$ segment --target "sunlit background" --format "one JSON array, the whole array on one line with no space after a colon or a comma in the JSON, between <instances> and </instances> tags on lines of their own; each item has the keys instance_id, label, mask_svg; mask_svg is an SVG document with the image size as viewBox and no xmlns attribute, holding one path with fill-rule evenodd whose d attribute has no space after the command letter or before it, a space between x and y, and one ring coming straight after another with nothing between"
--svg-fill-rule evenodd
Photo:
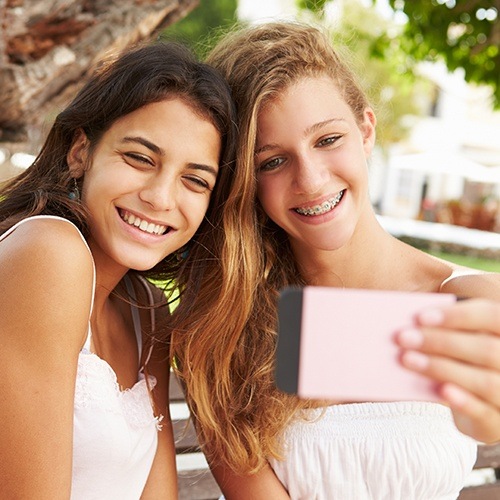
<instances>
[{"instance_id":1,"label":"sunlit background","mask_svg":"<svg viewBox=\"0 0 500 500\"><path fill-rule=\"evenodd\" d=\"M441 57L432 62L414 62L418 59L405 48L407 34L403 31L409 20L405 13L391 8L399 3L389 0L221 0L217 2L202 0L189 16L166 30L167 34L184 38L197 50L213 42L215 25L231 25L236 17L241 22L259 23L275 19L298 19L325 25L331 29L334 43L348 46L351 52L351 61L369 95L377 114L378 147L371 160L370 170L372 202L385 225L395 234L454 243L481 250L488 249L500 250L500 112L495 110L495 95L491 86L466 83L466 72L461 68L450 71ZM445 33L440 33L444 26L433 26L429 33L436 33L427 49L429 53L443 49L433 45L445 40L451 50L468 49L467 44L478 46L488 43L486 34L474 28L480 22L498 26L498 14L493 2L487 0L479 7L473 2L460 5L476 5L473 10L461 12L457 21L449 25ZM10 152L0 144L0 179L13 175L30 165L36 151ZM428 6L453 11L457 4L456 0L429 0ZM472 62L477 55L470 49L467 59L457 60L457 65ZM488 48L490 56L498 53L498 44ZM498 58L491 57L480 67L485 68ZM500 71L498 67L491 74L499 82ZM462 229L481 231L473 233Z\"/></svg>"},{"instance_id":2,"label":"sunlit background","mask_svg":"<svg viewBox=\"0 0 500 500\"><path fill-rule=\"evenodd\" d=\"M498 62L499 41L489 43L486 33L474 28L479 23L499 27L498 13L493 0L470 1L464 0L407 0L406 5L427 5L429 9L448 9L454 20L443 32L443 22L427 25L430 41L422 38L422 49L432 55L441 51L456 55L456 69L449 70L443 58L435 57L433 62L416 62L418 54L406 50L408 18L403 12L392 10L391 5L404 5L403 0L201 0L198 7L166 30L165 36L177 36L189 42L200 56L216 36L217 26L229 26L235 21L258 23L276 19L297 19L323 24L331 29L334 43L349 46L352 63L369 94L378 118L378 146L370 163L371 199L382 224L395 235L429 252L459 263L486 270L500 271L500 113L495 105L499 105L500 68ZM12 148L0 141L0 181L20 173L32 163L44 131L31 128L24 148ZM202 452L176 455L178 472L207 471L208 466ZM497 94L491 86L466 82L466 71L459 66L475 64L497 82ZM468 485L495 481L495 470L488 468L471 475ZM185 403L173 403L169 406L173 420L186 420L190 414ZM453 9L458 5L474 5L473 10L463 9L455 17ZM70 47L64 47L62 54L68 61L73 54ZM484 61L470 47L483 47Z\"/></svg>"}]
</instances>

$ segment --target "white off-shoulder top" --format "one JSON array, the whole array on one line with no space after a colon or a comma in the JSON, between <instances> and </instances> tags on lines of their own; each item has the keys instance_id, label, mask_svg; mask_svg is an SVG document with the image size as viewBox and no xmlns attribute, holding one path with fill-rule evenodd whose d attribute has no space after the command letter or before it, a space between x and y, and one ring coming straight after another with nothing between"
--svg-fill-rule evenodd
<instances>
[{"instance_id":1,"label":"white off-shoulder top","mask_svg":"<svg viewBox=\"0 0 500 500\"><path fill-rule=\"evenodd\" d=\"M270 460L271 466L288 491L292 500L449 500L456 499L476 460L477 446L475 441L459 432L454 423L451 411L441 404L422 402L385 402L375 403L340 404L321 409L308 411L308 421L300 420L289 426L282 435L286 454L283 461Z\"/></svg>"}]
</instances>

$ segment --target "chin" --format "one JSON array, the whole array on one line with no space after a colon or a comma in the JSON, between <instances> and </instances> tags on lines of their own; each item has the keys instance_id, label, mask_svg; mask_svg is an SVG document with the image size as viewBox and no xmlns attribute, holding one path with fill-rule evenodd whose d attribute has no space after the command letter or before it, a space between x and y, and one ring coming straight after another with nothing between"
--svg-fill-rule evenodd
<instances>
[{"instance_id":1,"label":"chin","mask_svg":"<svg viewBox=\"0 0 500 500\"><path fill-rule=\"evenodd\" d=\"M131 270L138 271L147 271L151 269L157 265L163 259L148 259L144 258L144 256L133 259L131 259L129 255L128 258L122 260L123 264Z\"/></svg>"},{"instance_id":2,"label":"chin","mask_svg":"<svg viewBox=\"0 0 500 500\"><path fill-rule=\"evenodd\" d=\"M156 261L156 262L149 264L141 263L136 265L130 266L130 269L135 271L139 271L142 272L150 270L156 266L160 261Z\"/></svg>"},{"instance_id":3,"label":"chin","mask_svg":"<svg viewBox=\"0 0 500 500\"><path fill-rule=\"evenodd\" d=\"M335 251L341 249L350 243L354 232L346 232L346 233L332 237L322 241L318 241L316 247L321 250L330 251Z\"/></svg>"}]
</instances>

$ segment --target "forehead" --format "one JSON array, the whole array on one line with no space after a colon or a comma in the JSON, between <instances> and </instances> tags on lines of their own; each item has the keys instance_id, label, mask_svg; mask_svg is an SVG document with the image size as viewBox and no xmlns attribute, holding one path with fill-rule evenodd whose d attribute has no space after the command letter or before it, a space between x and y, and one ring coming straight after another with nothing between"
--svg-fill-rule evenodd
<instances>
[{"instance_id":1,"label":"forehead","mask_svg":"<svg viewBox=\"0 0 500 500\"><path fill-rule=\"evenodd\" d=\"M162 134L162 129L167 127L170 128L174 125L180 127L197 127L203 124L216 128L211 119L200 112L199 108L188 100L178 96L174 96L163 100L147 104L119 118L111 125L110 129L115 130L126 130L127 128L134 127L155 131L159 134Z\"/></svg>"},{"instance_id":2,"label":"forehead","mask_svg":"<svg viewBox=\"0 0 500 500\"><path fill-rule=\"evenodd\" d=\"M299 121L322 121L328 118L343 117L352 114L349 106L343 98L336 83L331 77L324 75L320 76L310 76L301 78L291 83L282 89L280 93L269 99L262 105L258 115L258 129L265 125L284 123L292 125Z\"/></svg>"},{"instance_id":3,"label":"forehead","mask_svg":"<svg viewBox=\"0 0 500 500\"><path fill-rule=\"evenodd\" d=\"M182 99L174 98L147 104L117 119L95 145L95 153L106 151L120 151L124 144L140 144L155 153L162 156L166 154L170 158L176 158L195 163L202 163L213 162L214 166L218 164L221 147L221 135L211 121L203 117L194 109Z\"/></svg>"}]
</instances>

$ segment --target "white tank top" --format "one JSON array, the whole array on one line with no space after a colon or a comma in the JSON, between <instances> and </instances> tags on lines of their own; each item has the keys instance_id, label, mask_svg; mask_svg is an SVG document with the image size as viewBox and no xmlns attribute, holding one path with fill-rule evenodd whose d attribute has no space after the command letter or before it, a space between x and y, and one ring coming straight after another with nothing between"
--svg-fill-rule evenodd
<instances>
[{"instance_id":1,"label":"white tank top","mask_svg":"<svg viewBox=\"0 0 500 500\"><path fill-rule=\"evenodd\" d=\"M72 500L114 500L139 499L146 483L157 448L157 432L159 428L158 418L154 416L149 393L144 374L140 371L136 384L131 388L121 392L115 373L107 362L90 352L91 329L84 348L79 356L75 393ZM139 350L139 360L141 356L142 340L138 310L133 306L132 311ZM132 301L135 301L135 295L130 281L126 281ZM151 388L156 384L154 377L149 376L149 384Z\"/></svg>"},{"instance_id":2,"label":"white tank top","mask_svg":"<svg viewBox=\"0 0 500 500\"><path fill-rule=\"evenodd\" d=\"M89 330L85 345L79 355L75 391L73 449L73 464L71 500L138 500L145 486L157 448L157 434L159 427L159 418L155 417L142 368L138 375L138 380L132 388L124 391L120 390L115 373L107 362L90 352L91 331L89 317ZM141 360L142 338L138 309L132 306L132 314ZM47 218L61 220L73 225L69 220L53 216L34 216L21 221L0 236L0 241L22 224L32 219ZM136 302L135 295L130 279L126 277L126 284L132 302ZM156 380L149 376L149 387L154 387ZM94 268L92 303L95 289L95 266ZM154 313L151 309L152 318L151 322L154 329ZM78 231L85 245L89 248L82 234ZM146 284L146 291L151 293Z\"/></svg>"},{"instance_id":3,"label":"white tank top","mask_svg":"<svg viewBox=\"0 0 500 500\"><path fill-rule=\"evenodd\" d=\"M450 500L456 499L476 461L477 445L474 440L460 433L454 424L451 412L447 407L435 403L419 402L388 402L333 405L323 410L313 410L308 413L310 420L296 422L289 426L284 433L285 456L283 461L269 460L277 476L288 490L292 500Z\"/></svg>"}]
</instances>

